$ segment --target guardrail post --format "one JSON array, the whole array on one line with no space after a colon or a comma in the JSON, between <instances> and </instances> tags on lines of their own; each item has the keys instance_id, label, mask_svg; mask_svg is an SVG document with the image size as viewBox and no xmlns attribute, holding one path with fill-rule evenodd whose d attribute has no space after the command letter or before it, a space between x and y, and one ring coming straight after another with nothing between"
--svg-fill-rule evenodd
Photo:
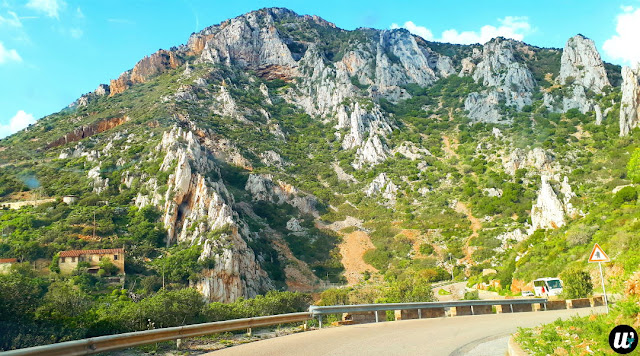
<instances>
[{"instance_id":1,"label":"guardrail post","mask_svg":"<svg viewBox=\"0 0 640 356\"><path fill-rule=\"evenodd\" d=\"M252 335L252 328L247 328L247 336L251 337Z\"/></svg>"},{"instance_id":2,"label":"guardrail post","mask_svg":"<svg viewBox=\"0 0 640 356\"><path fill-rule=\"evenodd\" d=\"M513 312L513 304L509 304L511 312L512 314Z\"/></svg>"},{"instance_id":3,"label":"guardrail post","mask_svg":"<svg viewBox=\"0 0 640 356\"><path fill-rule=\"evenodd\" d=\"M474 307L475 306L471 305L471 315L475 315L474 312Z\"/></svg>"},{"instance_id":4,"label":"guardrail post","mask_svg":"<svg viewBox=\"0 0 640 356\"><path fill-rule=\"evenodd\" d=\"M378 311L374 311L375 315L375 322L377 323L379 322Z\"/></svg>"},{"instance_id":5,"label":"guardrail post","mask_svg":"<svg viewBox=\"0 0 640 356\"><path fill-rule=\"evenodd\" d=\"M421 309L418 309L418 318L421 319L422 317Z\"/></svg>"},{"instance_id":6,"label":"guardrail post","mask_svg":"<svg viewBox=\"0 0 640 356\"><path fill-rule=\"evenodd\" d=\"M308 322L305 320L303 323L303 331L308 331Z\"/></svg>"},{"instance_id":7,"label":"guardrail post","mask_svg":"<svg viewBox=\"0 0 640 356\"><path fill-rule=\"evenodd\" d=\"M318 316L319 324L319 329L323 328L322 327L322 315L320 315Z\"/></svg>"},{"instance_id":8,"label":"guardrail post","mask_svg":"<svg viewBox=\"0 0 640 356\"><path fill-rule=\"evenodd\" d=\"M178 338L177 340L176 338L176 348L179 349L181 348L182 344L182 339Z\"/></svg>"}]
</instances>

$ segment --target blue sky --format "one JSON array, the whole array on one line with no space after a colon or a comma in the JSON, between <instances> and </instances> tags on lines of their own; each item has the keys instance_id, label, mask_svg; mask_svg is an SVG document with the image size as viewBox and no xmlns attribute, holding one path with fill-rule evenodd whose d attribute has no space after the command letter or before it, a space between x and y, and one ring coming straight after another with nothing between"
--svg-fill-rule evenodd
<instances>
[{"instance_id":1,"label":"blue sky","mask_svg":"<svg viewBox=\"0 0 640 356\"><path fill-rule=\"evenodd\" d=\"M497 35L515 38L537 46L563 47L568 38L578 33L594 39L604 59L617 64L630 64L640 60L640 0L597 0L445 1L333 1L208 1L114 0L108 1L86 0L0 0L0 138L16 131L37 119L61 109L84 93L94 90L101 83L106 83L134 65L141 58L158 50L185 43L192 32L258 8L276 6L287 7L301 14L316 14L344 29L362 27L387 28L402 27L429 39L463 43L485 41Z\"/></svg>"}]
</instances>

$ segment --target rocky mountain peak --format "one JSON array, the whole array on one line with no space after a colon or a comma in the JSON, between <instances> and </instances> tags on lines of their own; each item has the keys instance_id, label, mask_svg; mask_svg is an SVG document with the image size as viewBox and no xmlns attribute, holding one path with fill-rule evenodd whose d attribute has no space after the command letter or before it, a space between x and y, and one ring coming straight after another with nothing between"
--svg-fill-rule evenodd
<instances>
[{"instance_id":1,"label":"rocky mountain peak","mask_svg":"<svg viewBox=\"0 0 640 356\"><path fill-rule=\"evenodd\" d=\"M561 59L561 66L559 78L560 82L567 85L573 83L578 84L597 93L601 93L603 88L610 85L603 62L593 40L585 37L580 34L569 39L566 44Z\"/></svg>"}]
</instances>

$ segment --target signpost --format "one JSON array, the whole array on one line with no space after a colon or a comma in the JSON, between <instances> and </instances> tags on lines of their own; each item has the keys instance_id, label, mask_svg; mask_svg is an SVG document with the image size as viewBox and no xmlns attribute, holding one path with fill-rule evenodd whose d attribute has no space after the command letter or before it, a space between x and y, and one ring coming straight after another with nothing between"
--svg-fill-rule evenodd
<instances>
[{"instance_id":1,"label":"signpost","mask_svg":"<svg viewBox=\"0 0 640 356\"><path fill-rule=\"evenodd\" d=\"M608 303L605 287L603 271L602 266L602 262L610 262L610 260L606 253L602 249L596 242L590 256L588 262L593 263L598 262L599 266L601 277L603 291L603 295L606 308L608 314L609 310Z\"/></svg>"}]
</instances>

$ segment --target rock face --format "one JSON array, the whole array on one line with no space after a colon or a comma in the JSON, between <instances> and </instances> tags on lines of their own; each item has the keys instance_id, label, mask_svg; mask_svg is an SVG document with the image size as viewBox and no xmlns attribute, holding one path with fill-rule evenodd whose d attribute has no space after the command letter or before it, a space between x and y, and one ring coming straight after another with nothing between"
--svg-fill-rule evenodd
<instances>
[{"instance_id":1,"label":"rock face","mask_svg":"<svg viewBox=\"0 0 640 356\"><path fill-rule=\"evenodd\" d=\"M558 78L559 83L571 88L571 96L562 98L561 105L557 104L558 99L549 95L545 96L545 104L551 111L560 111L565 112L571 109L578 108L583 114L594 109L595 102L587 97L588 90L598 94L602 93L604 88L610 85L603 62L596 48L594 41L581 35L576 35L568 40L562 54L560 72Z\"/></svg>"},{"instance_id":2,"label":"rock face","mask_svg":"<svg viewBox=\"0 0 640 356\"><path fill-rule=\"evenodd\" d=\"M504 162L503 167L506 173L513 175L518 169L525 168L532 168L540 172L551 172L554 170L553 163L553 156L547 151L538 147L530 151L526 152L522 149L518 148L511 152Z\"/></svg>"},{"instance_id":3,"label":"rock face","mask_svg":"<svg viewBox=\"0 0 640 356\"><path fill-rule=\"evenodd\" d=\"M561 66L558 80L563 84L567 84L569 78L572 78L574 84L578 84L585 88L592 90L596 93L602 93L603 88L610 85L603 62L596 48L594 41L579 34L569 39L566 44L561 59Z\"/></svg>"},{"instance_id":4,"label":"rock face","mask_svg":"<svg viewBox=\"0 0 640 356\"><path fill-rule=\"evenodd\" d=\"M536 202L532 207L531 216L532 225L529 232L531 233L538 229L555 229L566 224L566 217L575 218L578 214L582 214L573 205L571 201L576 196L571 187L566 176L561 183L560 190L562 201L558 196L549 182L549 178L545 175L541 175L542 183Z\"/></svg>"},{"instance_id":5,"label":"rock face","mask_svg":"<svg viewBox=\"0 0 640 356\"><path fill-rule=\"evenodd\" d=\"M390 124L376 104L369 112L359 103L355 103L349 116L345 107L341 107L338 111L338 123L336 126L337 129L348 129L349 131L344 137L342 144L343 149L349 149L358 147L364 145L364 139L366 134L376 134L385 135L391 133L392 129Z\"/></svg>"},{"instance_id":6,"label":"rock face","mask_svg":"<svg viewBox=\"0 0 640 356\"><path fill-rule=\"evenodd\" d=\"M282 181L274 182L272 175L265 175L251 174L248 179L244 189L252 195L252 199L256 201L265 201L277 204L282 204L286 203L298 209L303 213L315 216L320 216L316 208L317 204L317 200L313 197L305 194L301 192L296 188Z\"/></svg>"},{"instance_id":7,"label":"rock face","mask_svg":"<svg viewBox=\"0 0 640 356\"><path fill-rule=\"evenodd\" d=\"M622 86L622 97L620 111L620 136L626 136L633 128L637 127L640 120L640 65L633 69L625 66L622 70L623 83Z\"/></svg>"},{"instance_id":8,"label":"rock face","mask_svg":"<svg viewBox=\"0 0 640 356\"><path fill-rule=\"evenodd\" d=\"M141 206L148 204L158 205L164 213L162 220L168 232L167 243L185 242L202 246L201 260L213 260L213 267L203 271L203 277L193 285L210 301L230 302L242 297L251 297L273 288L270 279L257 262L256 257L245 241L250 235L248 228L233 209L233 196L229 194L222 180L211 180L209 172L217 172L219 177L219 169L214 161L208 158L210 153L207 147L200 142L197 135L190 131L174 127L171 131L165 132L157 150L165 155L160 170L165 171L172 170L167 183L167 191L160 200L157 196L158 183L153 179L148 181L147 186L152 193L145 198L140 192L136 200L136 205Z\"/></svg>"},{"instance_id":9,"label":"rock face","mask_svg":"<svg viewBox=\"0 0 640 356\"><path fill-rule=\"evenodd\" d=\"M130 85L144 82L150 78L163 72L170 68L174 69L183 64L183 60L173 51L159 50L159 51L143 59L136 64L132 70L125 72L117 79L110 82L110 96L121 93L127 89Z\"/></svg>"},{"instance_id":10,"label":"rock face","mask_svg":"<svg viewBox=\"0 0 640 356\"><path fill-rule=\"evenodd\" d=\"M549 183L547 176L541 176L542 181L542 185L538 195L536 203L533 205L531 213L532 231L539 229L555 229L564 225L565 223L565 214L562 203L558 198L552 187Z\"/></svg>"},{"instance_id":11,"label":"rock face","mask_svg":"<svg viewBox=\"0 0 640 356\"><path fill-rule=\"evenodd\" d=\"M525 65L517 61L515 55L517 42L499 37L488 42L484 45L482 54L476 51L473 58L467 59L467 63L461 74L468 73L473 67L468 64L475 60L480 60L472 74L474 80L489 88L483 92L470 94L465 101L465 109L469 111L469 116L471 120L496 123L503 119L497 108L498 104L502 102L519 110L532 102L531 97L535 84L534 76Z\"/></svg>"},{"instance_id":12,"label":"rock face","mask_svg":"<svg viewBox=\"0 0 640 356\"><path fill-rule=\"evenodd\" d=\"M47 146L47 148L57 147L68 143L75 142L94 135L114 128L124 123L130 119L126 116L122 117L101 120L90 125L78 127L78 128L51 142Z\"/></svg>"},{"instance_id":13,"label":"rock face","mask_svg":"<svg viewBox=\"0 0 640 356\"><path fill-rule=\"evenodd\" d=\"M381 173L371 182L365 191L365 194L370 197L379 194L391 205L395 204L396 200L396 196L398 188L388 177L386 173Z\"/></svg>"}]
</instances>

